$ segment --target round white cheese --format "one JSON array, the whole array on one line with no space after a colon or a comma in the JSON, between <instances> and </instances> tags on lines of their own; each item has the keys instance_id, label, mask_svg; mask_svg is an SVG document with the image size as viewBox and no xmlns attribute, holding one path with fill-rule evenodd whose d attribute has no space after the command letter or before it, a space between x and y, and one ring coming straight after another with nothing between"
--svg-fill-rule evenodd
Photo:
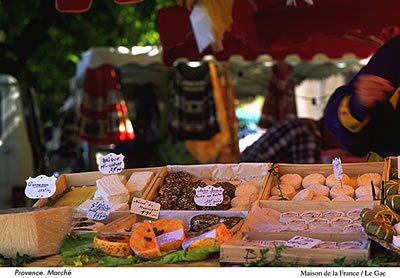
<instances>
[{"instance_id":1,"label":"round white cheese","mask_svg":"<svg viewBox=\"0 0 400 278\"><path fill-rule=\"evenodd\" d=\"M296 174L286 174L280 177L280 179L282 184L288 184L292 186L296 189L298 189L301 187L303 178L300 175Z\"/></svg>"},{"instance_id":2,"label":"round white cheese","mask_svg":"<svg viewBox=\"0 0 400 278\"><path fill-rule=\"evenodd\" d=\"M372 198L372 186L370 185L365 185L358 187L355 192L357 198L359 198L363 196L371 196ZM375 193L378 198L379 195L379 187L375 186L374 187Z\"/></svg>"},{"instance_id":3,"label":"round white cheese","mask_svg":"<svg viewBox=\"0 0 400 278\"><path fill-rule=\"evenodd\" d=\"M322 176L324 175L318 173L314 173L314 174L307 175L304 179L303 178L302 185L305 189L306 188L314 184L325 184L325 176Z\"/></svg>"},{"instance_id":4,"label":"round white cheese","mask_svg":"<svg viewBox=\"0 0 400 278\"><path fill-rule=\"evenodd\" d=\"M330 188L331 188L336 185L344 184L348 184L348 186L351 182L351 180L349 176L345 174L343 174L342 179L341 181L336 179L333 173L326 178L326 185Z\"/></svg>"},{"instance_id":5,"label":"round white cheese","mask_svg":"<svg viewBox=\"0 0 400 278\"><path fill-rule=\"evenodd\" d=\"M351 197L355 196L354 195L354 188L349 185L343 184L344 185L339 185L333 186L330 190L330 197L333 199L339 196L343 195Z\"/></svg>"},{"instance_id":6,"label":"round white cheese","mask_svg":"<svg viewBox=\"0 0 400 278\"><path fill-rule=\"evenodd\" d=\"M358 186L362 186L366 185L371 186L371 181L375 184L373 185L380 187L382 180L382 178L380 174L376 173L367 173L362 175L357 178L357 182Z\"/></svg>"},{"instance_id":7,"label":"round white cheese","mask_svg":"<svg viewBox=\"0 0 400 278\"><path fill-rule=\"evenodd\" d=\"M314 185L310 185L307 189L309 189L313 194L314 195L318 195L329 196L330 188L324 185L318 184L312 184Z\"/></svg>"},{"instance_id":8,"label":"round white cheese","mask_svg":"<svg viewBox=\"0 0 400 278\"><path fill-rule=\"evenodd\" d=\"M303 189L294 196L292 200L295 201L312 200L313 196L314 196L312 192L308 189Z\"/></svg>"}]
</instances>

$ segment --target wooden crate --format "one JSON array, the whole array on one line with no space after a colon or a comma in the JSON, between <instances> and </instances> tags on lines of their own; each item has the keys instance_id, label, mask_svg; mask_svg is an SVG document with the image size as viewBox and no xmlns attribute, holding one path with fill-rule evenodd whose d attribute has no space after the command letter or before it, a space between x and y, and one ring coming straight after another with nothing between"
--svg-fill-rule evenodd
<instances>
[{"instance_id":1,"label":"wooden crate","mask_svg":"<svg viewBox=\"0 0 400 278\"><path fill-rule=\"evenodd\" d=\"M180 171L190 170L191 169L195 171L201 168L201 173L199 178L208 180L213 177L210 176L210 172L216 164L205 164L201 165L183 165L169 166L162 168L158 176L154 180L153 186L148 188L143 194L143 198L147 200L153 200L155 197L159 188L163 183L164 179L169 171L175 172ZM260 188L259 195L264 191L268 180L270 175L268 171L263 177L263 182ZM233 167L240 165L238 164L225 164L225 166L233 165ZM251 167L251 163L245 163L250 167ZM264 163L269 167L270 163ZM224 166L224 164L217 164L220 166Z\"/></svg>"},{"instance_id":2,"label":"wooden crate","mask_svg":"<svg viewBox=\"0 0 400 278\"><path fill-rule=\"evenodd\" d=\"M345 257L345 262L350 263L354 260L359 259L366 260L370 258L370 240L363 234L347 234L325 233L299 233L288 232L284 233L254 233L242 234L250 240L288 240L297 235L319 239L326 241L334 241L338 242L358 240L363 239L366 243L362 249L330 249L314 248L310 249L302 248L288 248L282 251L280 259L284 263L288 263L297 260L296 264L301 265L309 265L332 264L334 259ZM261 250L266 248L251 246L235 246L234 243L238 238L234 238L221 245L220 252L220 262L229 263L248 263L256 261L261 258ZM271 247L267 254L267 261L271 261L275 255L275 249Z\"/></svg>"},{"instance_id":3,"label":"wooden crate","mask_svg":"<svg viewBox=\"0 0 400 278\"><path fill-rule=\"evenodd\" d=\"M327 177L333 173L333 164L294 164L278 163L274 165L281 176L285 174L298 174L304 178L306 176L310 174L317 173L321 174ZM383 179L385 174L386 168L386 162L370 162L368 163L342 163L343 173L348 175L350 177L352 186L356 188L357 178L358 176L367 173L377 173L382 175ZM273 181L272 174L271 174L266 184L265 189L262 193L261 200L267 200L270 196L272 187L274 186Z\"/></svg>"},{"instance_id":4,"label":"wooden crate","mask_svg":"<svg viewBox=\"0 0 400 278\"><path fill-rule=\"evenodd\" d=\"M96 186L96 180L97 180L107 175L105 175L98 171L91 172L73 173L66 174L62 174L56 181L56 192L50 197L53 199L64 192L68 187L81 187L85 186L88 187L92 186ZM159 175L163 172L164 167L154 167L150 168L144 168L126 169L117 174L120 175L125 175L127 180L129 179L133 172L153 171L154 175L146 190L150 190L155 183L158 179ZM41 198L40 201L40 206L45 206L49 198ZM37 208L39 205L39 200L32 206ZM146 199L143 193L143 199Z\"/></svg>"},{"instance_id":5,"label":"wooden crate","mask_svg":"<svg viewBox=\"0 0 400 278\"><path fill-rule=\"evenodd\" d=\"M384 181L387 181L394 178L397 179L398 179L397 170L398 172L398 157L396 156L390 156L392 157L387 157L385 160L385 168L383 177Z\"/></svg>"}]
</instances>

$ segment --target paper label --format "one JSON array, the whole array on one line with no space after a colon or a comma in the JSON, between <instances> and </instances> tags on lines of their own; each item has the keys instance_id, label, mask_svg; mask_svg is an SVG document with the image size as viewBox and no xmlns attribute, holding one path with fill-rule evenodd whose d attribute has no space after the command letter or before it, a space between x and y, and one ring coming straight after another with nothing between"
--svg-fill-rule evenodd
<instances>
[{"instance_id":1,"label":"paper label","mask_svg":"<svg viewBox=\"0 0 400 278\"><path fill-rule=\"evenodd\" d=\"M200 239L205 238L211 238L215 239L216 237L216 229L213 229L213 230L200 235L191 239L187 241L182 244L182 248L185 250L194 242Z\"/></svg>"},{"instance_id":2,"label":"paper label","mask_svg":"<svg viewBox=\"0 0 400 278\"><path fill-rule=\"evenodd\" d=\"M91 205L87 213L87 217L90 219L97 220L102 220L106 218L107 218L110 213L111 207L114 205L104 200L99 200L101 201L94 201Z\"/></svg>"},{"instance_id":3,"label":"paper label","mask_svg":"<svg viewBox=\"0 0 400 278\"><path fill-rule=\"evenodd\" d=\"M124 156L121 154L117 155L113 153L109 153L109 154L102 156L100 156L99 161L99 171L104 174L115 174L121 172L124 168L125 167L124 162Z\"/></svg>"},{"instance_id":4,"label":"paper label","mask_svg":"<svg viewBox=\"0 0 400 278\"><path fill-rule=\"evenodd\" d=\"M157 219L159 218L160 210L161 205L158 203L134 197L133 197L130 211L133 213L147 217L154 218L152 219Z\"/></svg>"},{"instance_id":5,"label":"paper label","mask_svg":"<svg viewBox=\"0 0 400 278\"><path fill-rule=\"evenodd\" d=\"M400 179L400 156L398 156L397 159L397 165L398 175L398 179Z\"/></svg>"},{"instance_id":6,"label":"paper label","mask_svg":"<svg viewBox=\"0 0 400 278\"><path fill-rule=\"evenodd\" d=\"M343 171L340 158L337 158L337 157L333 159L332 163L333 165L334 175L337 180L342 180L343 175Z\"/></svg>"},{"instance_id":7,"label":"paper label","mask_svg":"<svg viewBox=\"0 0 400 278\"><path fill-rule=\"evenodd\" d=\"M178 229L178 230L167 233L161 235L156 237L156 242L157 240L158 245L162 245L178 240L183 240L184 236L184 232L183 229Z\"/></svg>"},{"instance_id":8,"label":"paper label","mask_svg":"<svg viewBox=\"0 0 400 278\"><path fill-rule=\"evenodd\" d=\"M215 206L222 203L224 198L223 194L224 190L222 187L207 186L205 187L198 187L194 190L196 190L196 194L194 198L194 201L197 205L202 206Z\"/></svg>"},{"instance_id":9,"label":"paper label","mask_svg":"<svg viewBox=\"0 0 400 278\"><path fill-rule=\"evenodd\" d=\"M56 182L57 178L54 176L49 177L44 175L41 175L35 178L30 177L30 178L26 180L26 184L25 193L26 196L31 199L48 198L50 197L55 193L56 189Z\"/></svg>"},{"instance_id":10,"label":"paper label","mask_svg":"<svg viewBox=\"0 0 400 278\"><path fill-rule=\"evenodd\" d=\"M311 248L323 241L322 240L316 239L300 236L296 236L292 238L285 244L287 247L300 248Z\"/></svg>"}]
</instances>

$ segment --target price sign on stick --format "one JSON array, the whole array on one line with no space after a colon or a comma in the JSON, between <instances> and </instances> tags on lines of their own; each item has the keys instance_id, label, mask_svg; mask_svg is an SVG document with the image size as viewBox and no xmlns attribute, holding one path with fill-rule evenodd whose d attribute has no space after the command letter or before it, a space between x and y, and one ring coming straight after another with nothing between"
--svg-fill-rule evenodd
<instances>
[{"instance_id":1,"label":"price sign on stick","mask_svg":"<svg viewBox=\"0 0 400 278\"><path fill-rule=\"evenodd\" d=\"M161 205L158 203L134 197L133 197L130 211L133 213L147 217L154 218L152 219L157 219L159 218L160 210Z\"/></svg>"},{"instance_id":2,"label":"price sign on stick","mask_svg":"<svg viewBox=\"0 0 400 278\"><path fill-rule=\"evenodd\" d=\"M124 168L125 167L124 162L124 156L121 154L117 155L113 153L109 153L109 154L102 156L100 156L99 161L99 171L104 174L115 174L121 172Z\"/></svg>"},{"instance_id":3,"label":"price sign on stick","mask_svg":"<svg viewBox=\"0 0 400 278\"><path fill-rule=\"evenodd\" d=\"M196 194L194 198L194 201L197 205L202 206L217 206L217 205L222 203L223 201L223 195L224 189L221 187L208 186L204 187L198 187L194 190L196 190Z\"/></svg>"},{"instance_id":4,"label":"price sign on stick","mask_svg":"<svg viewBox=\"0 0 400 278\"><path fill-rule=\"evenodd\" d=\"M87 217L90 219L97 220L102 220L106 218L107 218L110 213L111 208L113 204L108 202L104 200L99 200L101 201L97 201L93 202L87 213Z\"/></svg>"},{"instance_id":5,"label":"price sign on stick","mask_svg":"<svg viewBox=\"0 0 400 278\"><path fill-rule=\"evenodd\" d=\"M35 178L30 177L30 178L26 180L26 183L25 194L28 198L33 199L48 198L52 196L55 192L56 190L56 186L55 181L56 183L57 178L54 176L49 177L44 175L41 175Z\"/></svg>"},{"instance_id":6,"label":"price sign on stick","mask_svg":"<svg viewBox=\"0 0 400 278\"><path fill-rule=\"evenodd\" d=\"M333 159L332 163L333 165L334 175L337 180L342 180L343 175L343 171L340 158L337 158L337 157Z\"/></svg>"}]
</instances>

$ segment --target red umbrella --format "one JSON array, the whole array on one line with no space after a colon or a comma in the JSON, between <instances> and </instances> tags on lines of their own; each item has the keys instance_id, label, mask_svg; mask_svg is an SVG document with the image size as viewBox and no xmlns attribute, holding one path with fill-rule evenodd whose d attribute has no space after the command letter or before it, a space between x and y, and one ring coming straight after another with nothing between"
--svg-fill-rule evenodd
<instances>
[{"instance_id":1,"label":"red umbrella","mask_svg":"<svg viewBox=\"0 0 400 278\"><path fill-rule=\"evenodd\" d=\"M268 54L276 60L284 60L287 55L297 54L304 60L311 60L315 54L322 53L331 58L340 58L347 53L351 53L360 59L368 57L377 50L382 43L392 36L399 34L400 20L398 14L400 7L400 0L387 0L383 2L374 0L314 0L314 5L308 5L304 1L298 0L296 6L286 6L286 1L280 0L235 0L232 11L233 23L230 31L225 33L223 41L224 50L219 52L213 52L210 47L199 54L189 18L190 12L185 7L175 6L162 8L158 12L157 19L158 29L163 50L163 60L165 64L170 65L178 58L184 57L190 60L200 60L204 55L211 54L219 60L226 60L233 55L241 55L248 60L255 60L260 54Z\"/></svg>"},{"instance_id":2,"label":"red umbrella","mask_svg":"<svg viewBox=\"0 0 400 278\"><path fill-rule=\"evenodd\" d=\"M87 11L91 8L92 2L94 0L56 0L56 8L58 11L63 12L78 13ZM129 4L141 2L144 0L115 0L113 1L119 4Z\"/></svg>"}]
</instances>

